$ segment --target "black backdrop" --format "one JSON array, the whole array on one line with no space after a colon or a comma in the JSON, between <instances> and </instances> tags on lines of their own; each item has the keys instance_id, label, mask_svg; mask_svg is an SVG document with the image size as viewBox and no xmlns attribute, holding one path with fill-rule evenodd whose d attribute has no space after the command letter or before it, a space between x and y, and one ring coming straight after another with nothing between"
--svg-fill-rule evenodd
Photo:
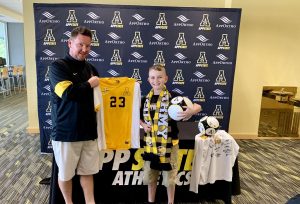
<instances>
[{"instance_id":1,"label":"black backdrop","mask_svg":"<svg viewBox=\"0 0 300 204\"><path fill-rule=\"evenodd\" d=\"M206 115L214 115L220 122L222 129L228 130L230 116L235 66L241 9L190 8L137 6L128 6L89 4L34 4L36 44L37 85L38 97L38 109L42 152L51 152L52 148L49 136L52 128L49 80L48 76L49 66L53 60L64 56L67 51L67 41L74 26L83 25L89 27L93 32L93 46L87 60L96 66L101 76L108 77L126 76L135 78L141 82L142 95L147 94L150 88L147 82L148 67L156 63L165 64L169 78L167 85L168 89L187 96L193 101L201 104L204 110L193 119L197 120ZM194 138L188 132L184 132L190 138Z\"/></svg>"}]
</instances>

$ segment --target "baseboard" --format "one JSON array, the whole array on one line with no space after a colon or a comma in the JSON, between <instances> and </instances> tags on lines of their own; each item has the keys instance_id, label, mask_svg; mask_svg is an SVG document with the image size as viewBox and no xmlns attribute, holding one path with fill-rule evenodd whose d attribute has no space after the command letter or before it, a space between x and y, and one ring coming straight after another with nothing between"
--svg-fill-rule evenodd
<instances>
[{"instance_id":1,"label":"baseboard","mask_svg":"<svg viewBox=\"0 0 300 204\"><path fill-rule=\"evenodd\" d=\"M31 127L27 127L26 131L27 129L27 133L32 134L39 134L40 133L39 128Z\"/></svg>"},{"instance_id":2,"label":"baseboard","mask_svg":"<svg viewBox=\"0 0 300 204\"><path fill-rule=\"evenodd\" d=\"M258 137L258 135L256 134L252 134L236 133L230 133L231 136L235 139L250 139L265 140L280 139L300 139L300 137Z\"/></svg>"}]
</instances>

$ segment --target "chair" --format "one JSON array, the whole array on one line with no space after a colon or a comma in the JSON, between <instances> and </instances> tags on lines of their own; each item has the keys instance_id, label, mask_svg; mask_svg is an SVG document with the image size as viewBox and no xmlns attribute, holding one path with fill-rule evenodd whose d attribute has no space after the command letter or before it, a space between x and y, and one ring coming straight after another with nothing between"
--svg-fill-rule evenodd
<instances>
[{"instance_id":1,"label":"chair","mask_svg":"<svg viewBox=\"0 0 300 204\"><path fill-rule=\"evenodd\" d=\"M22 65L17 65L19 66L13 66L12 71L12 80L14 91L15 92L16 87L21 93L22 88L26 88L25 82L24 69Z\"/></svg>"},{"instance_id":2,"label":"chair","mask_svg":"<svg viewBox=\"0 0 300 204\"><path fill-rule=\"evenodd\" d=\"M11 95L11 85L9 77L9 74L8 67L3 67L1 70L1 88L0 93L2 93L5 98L7 95Z\"/></svg>"}]
</instances>

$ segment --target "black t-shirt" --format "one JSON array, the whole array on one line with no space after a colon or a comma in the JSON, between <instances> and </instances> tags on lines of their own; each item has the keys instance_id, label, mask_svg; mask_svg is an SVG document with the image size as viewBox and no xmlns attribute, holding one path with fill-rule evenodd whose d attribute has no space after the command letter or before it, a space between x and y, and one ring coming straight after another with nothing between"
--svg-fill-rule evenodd
<instances>
[{"instance_id":1,"label":"black t-shirt","mask_svg":"<svg viewBox=\"0 0 300 204\"><path fill-rule=\"evenodd\" d=\"M178 139L179 130L177 125L177 121L174 120L169 117L168 125L171 130L172 131L168 132L168 137L172 137L172 140L174 140ZM150 106L150 114L152 121L154 116L156 108L156 105L159 95L154 95L151 97ZM141 120L144 121L143 114L143 110L145 105L146 97L143 97L141 102L140 117ZM171 96L172 97L168 100L171 101L171 99L177 96L179 96L178 94L174 92L170 92Z\"/></svg>"}]
</instances>

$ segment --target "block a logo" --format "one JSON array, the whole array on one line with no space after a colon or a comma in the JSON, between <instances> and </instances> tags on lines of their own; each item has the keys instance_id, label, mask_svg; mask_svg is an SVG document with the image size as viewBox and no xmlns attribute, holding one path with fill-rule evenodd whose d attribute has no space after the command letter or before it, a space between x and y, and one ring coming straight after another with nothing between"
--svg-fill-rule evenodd
<instances>
[{"instance_id":1,"label":"block a logo","mask_svg":"<svg viewBox=\"0 0 300 204\"><path fill-rule=\"evenodd\" d=\"M174 27L193 27L194 25L195 24L187 23L190 19L189 20L186 16L182 15L180 15L176 18L178 19L182 22L178 23L175 22L174 25L173 23Z\"/></svg>"},{"instance_id":2,"label":"block a logo","mask_svg":"<svg viewBox=\"0 0 300 204\"><path fill-rule=\"evenodd\" d=\"M223 22L220 24L216 24L216 28L227 28L232 29L236 28L236 25L230 23L232 23L232 19L231 21L228 17L225 16L223 16L218 19Z\"/></svg>"},{"instance_id":3,"label":"block a logo","mask_svg":"<svg viewBox=\"0 0 300 204\"><path fill-rule=\"evenodd\" d=\"M46 116L50 116L51 114L52 105L51 107L51 101L48 101L48 105L45 112L47 112L45 114Z\"/></svg>"},{"instance_id":4,"label":"block a logo","mask_svg":"<svg viewBox=\"0 0 300 204\"><path fill-rule=\"evenodd\" d=\"M173 79L173 83L171 84L177 84L184 85L184 80L182 72L182 69L176 69L176 71L175 75Z\"/></svg>"},{"instance_id":5,"label":"block a logo","mask_svg":"<svg viewBox=\"0 0 300 204\"><path fill-rule=\"evenodd\" d=\"M175 47L176 48L186 49L187 48L186 39L185 41L184 33L179 33L178 39L177 39Z\"/></svg>"},{"instance_id":6,"label":"block a logo","mask_svg":"<svg viewBox=\"0 0 300 204\"><path fill-rule=\"evenodd\" d=\"M49 81L49 70L50 66L47 66L46 72L45 75L44 81Z\"/></svg>"},{"instance_id":7,"label":"block a logo","mask_svg":"<svg viewBox=\"0 0 300 204\"><path fill-rule=\"evenodd\" d=\"M131 47L139 48L143 48L143 42L141 38L140 32L139 31L135 31L135 32L132 42Z\"/></svg>"},{"instance_id":8,"label":"block a logo","mask_svg":"<svg viewBox=\"0 0 300 204\"><path fill-rule=\"evenodd\" d=\"M156 20L156 24L155 29L168 29L168 27L167 22L165 17L165 13L159 13L159 16L157 22Z\"/></svg>"},{"instance_id":9,"label":"block a logo","mask_svg":"<svg viewBox=\"0 0 300 204\"><path fill-rule=\"evenodd\" d=\"M78 26L78 24L77 19L75 14L75 10L69 10L69 14L66 21L66 26Z\"/></svg>"},{"instance_id":10,"label":"block a logo","mask_svg":"<svg viewBox=\"0 0 300 204\"><path fill-rule=\"evenodd\" d=\"M203 17L201 22L200 23L199 30L207 30L205 31L211 30L211 28L209 18L209 14L203 14Z\"/></svg>"},{"instance_id":11,"label":"block a logo","mask_svg":"<svg viewBox=\"0 0 300 204\"><path fill-rule=\"evenodd\" d=\"M94 12L91 12L87 13L87 15L88 16L92 19L90 20L84 20L84 23L97 24L104 24L104 21L103 20L99 20L100 17L96 14Z\"/></svg>"},{"instance_id":12,"label":"block a logo","mask_svg":"<svg viewBox=\"0 0 300 204\"><path fill-rule=\"evenodd\" d=\"M193 101L200 102L205 102L205 97L203 91L203 87L197 87L196 93L195 93Z\"/></svg>"},{"instance_id":13,"label":"block a logo","mask_svg":"<svg viewBox=\"0 0 300 204\"><path fill-rule=\"evenodd\" d=\"M227 82L225 77L225 73L224 70L219 70L219 72L215 82L215 85L225 85L226 87Z\"/></svg>"},{"instance_id":14,"label":"block a logo","mask_svg":"<svg viewBox=\"0 0 300 204\"><path fill-rule=\"evenodd\" d=\"M201 67L205 68L208 67L208 64L206 56L206 52L200 52L199 56L196 63L196 67Z\"/></svg>"},{"instance_id":15,"label":"block a logo","mask_svg":"<svg viewBox=\"0 0 300 204\"><path fill-rule=\"evenodd\" d=\"M114 11L114 15L112 21L112 23L110 27L117 28L123 28L123 25L120 13L120 11Z\"/></svg>"},{"instance_id":16,"label":"block a logo","mask_svg":"<svg viewBox=\"0 0 300 204\"><path fill-rule=\"evenodd\" d=\"M218 119L223 119L223 114L221 105L216 105L216 107L213 113L213 117L214 116Z\"/></svg>"},{"instance_id":17,"label":"block a logo","mask_svg":"<svg viewBox=\"0 0 300 204\"><path fill-rule=\"evenodd\" d=\"M55 37L53 36L52 29L47 29L47 30L46 34L44 38L44 42L43 45L49 45L51 46L56 45Z\"/></svg>"},{"instance_id":18,"label":"block a logo","mask_svg":"<svg viewBox=\"0 0 300 204\"><path fill-rule=\"evenodd\" d=\"M139 81L137 82L142 83L141 77L139 71L139 69L135 68L133 71L133 73L131 77L132 78L136 79L136 81Z\"/></svg>"},{"instance_id":19,"label":"block a logo","mask_svg":"<svg viewBox=\"0 0 300 204\"><path fill-rule=\"evenodd\" d=\"M165 60L163 56L163 51L157 51L157 54L155 59L154 60L154 65L158 65L165 66Z\"/></svg>"},{"instance_id":20,"label":"block a logo","mask_svg":"<svg viewBox=\"0 0 300 204\"><path fill-rule=\"evenodd\" d=\"M45 17L47 18L45 19L41 19L40 18L39 23L60 23L60 20L56 20L54 19L55 17L54 15L47 11L46 11L41 14Z\"/></svg>"},{"instance_id":21,"label":"block a logo","mask_svg":"<svg viewBox=\"0 0 300 204\"><path fill-rule=\"evenodd\" d=\"M122 65L122 61L120 55L120 53L118 49L114 49L110 64L111 65L118 65L118 66Z\"/></svg>"},{"instance_id":22,"label":"block a logo","mask_svg":"<svg viewBox=\"0 0 300 204\"><path fill-rule=\"evenodd\" d=\"M97 37L96 30L91 30L92 34L92 38L91 45L94 46L99 46L100 45L99 41Z\"/></svg>"},{"instance_id":23,"label":"block a logo","mask_svg":"<svg viewBox=\"0 0 300 204\"><path fill-rule=\"evenodd\" d=\"M222 34L221 40L220 40L219 44L218 49L229 50L230 50L230 48L228 38L228 34Z\"/></svg>"}]
</instances>

